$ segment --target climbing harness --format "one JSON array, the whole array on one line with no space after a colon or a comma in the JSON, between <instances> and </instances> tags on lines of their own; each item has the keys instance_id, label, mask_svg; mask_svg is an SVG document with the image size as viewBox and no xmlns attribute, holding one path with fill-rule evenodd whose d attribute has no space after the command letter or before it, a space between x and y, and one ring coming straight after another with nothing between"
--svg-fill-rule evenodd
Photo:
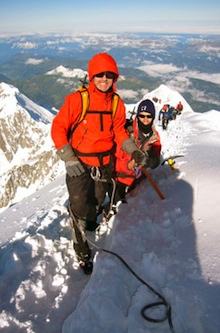
<instances>
[{"instance_id":1,"label":"climbing harness","mask_svg":"<svg viewBox=\"0 0 220 333\"><path fill-rule=\"evenodd\" d=\"M100 181L101 177L101 175L100 171L98 167L91 167L90 174L91 178L95 181Z\"/></svg>"}]
</instances>

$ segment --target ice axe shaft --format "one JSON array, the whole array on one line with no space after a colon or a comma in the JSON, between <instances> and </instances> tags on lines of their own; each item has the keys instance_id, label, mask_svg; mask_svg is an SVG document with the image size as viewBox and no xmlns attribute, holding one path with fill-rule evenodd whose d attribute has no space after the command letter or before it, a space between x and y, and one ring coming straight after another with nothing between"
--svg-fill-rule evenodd
<instances>
[{"instance_id":1,"label":"ice axe shaft","mask_svg":"<svg viewBox=\"0 0 220 333\"><path fill-rule=\"evenodd\" d=\"M147 170L142 165L141 168L143 172L151 184L152 186L155 190L161 199L162 200L166 199L165 198L161 191L160 191L158 187Z\"/></svg>"}]
</instances>

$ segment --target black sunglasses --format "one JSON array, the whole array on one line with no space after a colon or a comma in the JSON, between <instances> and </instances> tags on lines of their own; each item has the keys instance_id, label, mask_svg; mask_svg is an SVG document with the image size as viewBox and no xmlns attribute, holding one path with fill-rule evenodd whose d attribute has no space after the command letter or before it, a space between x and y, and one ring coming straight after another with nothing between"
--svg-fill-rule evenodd
<instances>
[{"instance_id":1,"label":"black sunglasses","mask_svg":"<svg viewBox=\"0 0 220 333\"><path fill-rule=\"evenodd\" d=\"M107 79L114 79L115 75L114 73L110 72L101 72L103 73L99 73L95 75L96 77L101 78L105 75Z\"/></svg>"},{"instance_id":2,"label":"black sunglasses","mask_svg":"<svg viewBox=\"0 0 220 333\"><path fill-rule=\"evenodd\" d=\"M149 119L153 118L152 115L145 115L139 114L138 117L143 119L144 118L148 118Z\"/></svg>"}]
</instances>

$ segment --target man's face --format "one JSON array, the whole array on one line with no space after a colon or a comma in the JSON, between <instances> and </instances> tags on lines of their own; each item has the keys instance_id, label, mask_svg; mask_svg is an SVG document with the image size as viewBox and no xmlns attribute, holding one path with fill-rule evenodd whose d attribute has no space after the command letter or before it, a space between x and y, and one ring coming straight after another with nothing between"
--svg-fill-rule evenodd
<instances>
[{"instance_id":1,"label":"man's face","mask_svg":"<svg viewBox=\"0 0 220 333\"><path fill-rule=\"evenodd\" d=\"M101 92L106 92L110 89L113 84L114 77L114 73L108 72L102 72L104 73L100 73L95 76L94 77L94 83L98 90L103 91Z\"/></svg>"}]
</instances>

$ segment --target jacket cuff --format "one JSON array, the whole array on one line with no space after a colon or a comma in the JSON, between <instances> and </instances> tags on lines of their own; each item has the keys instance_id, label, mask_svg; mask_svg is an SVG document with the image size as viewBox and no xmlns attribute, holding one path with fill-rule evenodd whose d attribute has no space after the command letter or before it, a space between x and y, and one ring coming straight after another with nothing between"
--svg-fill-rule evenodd
<instances>
[{"instance_id":1,"label":"jacket cuff","mask_svg":"<svg viewBox=\"0 0 220 333\"><path fill-rule=\"evenodd\" d=\"M65 162L69 161L70 160L75 156L74 153L74 152L70 144L68 144L66 145L61 148L56 152L57 154L60 158L62 160Z\"/></svg>"},{"instance_id":2,"label":"jacket cuff","mask_svg":"<svg viewBox=\"0 0 220 333\"><path fill-rule=\"evenodd\" d=\"M122 146L122 150L131 155L135 150L139 150L138 149L136 145L132 139L130 138L126 139L124 142L123 140Z\"/></svg>"}]
</instances>

